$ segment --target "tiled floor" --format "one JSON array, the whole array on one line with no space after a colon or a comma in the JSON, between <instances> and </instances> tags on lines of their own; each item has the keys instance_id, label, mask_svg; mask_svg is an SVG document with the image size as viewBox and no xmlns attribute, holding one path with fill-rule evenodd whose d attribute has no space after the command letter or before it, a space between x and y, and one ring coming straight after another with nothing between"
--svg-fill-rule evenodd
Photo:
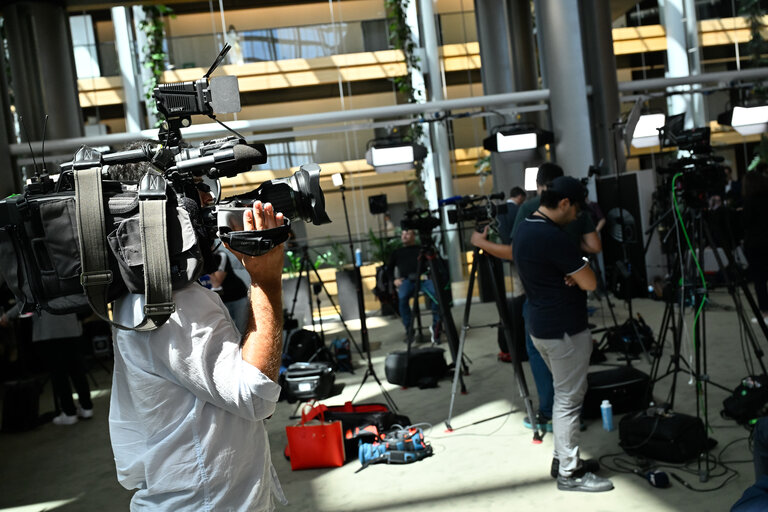
<instances>
[{"instance_id":1,"label":"tiled floor","mask_svg":"<svg viewBox=\"0 0 768 512\"><path fill-rule=\"evenodd\" d=\"M547 434L542 444L531 444L531 432L522 427L522 404L511 366L497 361L496 329L484 327L468 330L466 349L472 373L465 378L469 394L456 396L451 434L445 431L451 395L451 381L445 379L434 389L403 389L385 382L384 360L388 352L404 347L399 320L371 315L368 324L374 348L372 359L375 372L400 409L415 422L424 423L427 440L433 445L434 456L410 465L373 465L358 473L359 462L351 462L340 468L292 472L282 453L285 443L284 429L296 407L283 401L268 424L273 460L290 504L278 510L349 512L403 510L499 511L503 510L634 511L727 511L754 479L746 430L718 416L727 391L708 386L710 436L719 442L711 454L739 473L727 482L721 466L712 469L707 482L701 482L694 462L691 473L684 467L661 469L679 476L697 490L720 488L712 492L693 492L674 480L670 489L656 489L638 475L614 470L634 463L618 446L618 432L604 432L599 421L589 421L581 443L583 457L603 457L606 475L614 481L615 490L600 494L559 492L549 474L553 437ZM46 425L25 434L0 434L0 511L78 511L127 510L131 494L116 483L107 428L109 375L96 367L93 372L99 383L95 419L69 427ZM712 380L732 390L746 374L735 312L718 308L707 312L707 373ZM381 389L372 377L360 388L365 367L356 353L357 372L337 374L337 382L345 385L341 394L325 402L339 405L359 391L356 402L382 402ZM680 372L674 402L676 411L695 414L696 393L688 375ZM657 331L665 305L647 300L635 300L635 309ZM496 315L493 304L472 304L470 324L478 326L494 322ZM323 322L329 340L344 333L338 321ZM665 398L672 378L668 376L656 384L655 397ZM592 321L599 325L610 319L600 302ZM730 304L730 296L714 291L713 300L720 304ZM465 307L454 307L453 316L460 325ZM535 402L535 389L526 364L525 376ZM621 321L628 316L623 303L615 303ZM685 344L682 357L693 361L689 343ZM668 366L670 346L662 356L662 370ZM646 372L650 365L641 359L633 364ZM360 343L357 321L348 324ZM51 403L49 395L40 401L44 409ZM609 362L616 362L612 353Z\"/></svg>"}]
</instances>

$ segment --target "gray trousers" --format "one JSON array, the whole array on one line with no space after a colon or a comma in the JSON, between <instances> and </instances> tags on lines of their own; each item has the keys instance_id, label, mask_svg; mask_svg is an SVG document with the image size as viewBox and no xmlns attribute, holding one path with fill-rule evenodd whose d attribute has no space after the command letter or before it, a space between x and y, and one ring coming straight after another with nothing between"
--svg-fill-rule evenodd
<instances>
[{"instance_id":1,"label":"gray trousers","mask_svg":"<svg viewBox=\"0 0 768 512\"><path fill-rule=\"evenodd\" d=\"M552 373L554 389L553 428L555 456L559 461L560 475L568 477L579 467L579 454L578 439L581 407L587 388L587 375L592 347L591 332L587 329L574 335L565 334L563 338L543 339L531 336L534 345L540 353Z\"/></svg>"}]
</instances>

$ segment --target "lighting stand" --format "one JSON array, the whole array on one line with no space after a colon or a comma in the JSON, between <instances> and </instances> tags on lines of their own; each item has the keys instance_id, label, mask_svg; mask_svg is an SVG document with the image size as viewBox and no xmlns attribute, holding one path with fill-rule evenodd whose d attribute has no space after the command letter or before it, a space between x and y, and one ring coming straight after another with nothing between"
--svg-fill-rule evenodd
<instances>
[{"instance_id":1,"label":"lighting stand","mask_svg":"<svg viewBox=\"0 0 768 512\"><path fill-rule=\"evenodd\" d=\"M382 395L393 412L399 412L397 406L377 376L373 367L367 326L360 268L355 263L354 268L354 273L359 315L360 319L362 345L367 357L367 367L361 383L352 399L353 403L369 376L375 380L379 387ZM345 188L343 184L339 186L341 194L346 224L350 254L352 261L355 261L355 257L347 206L345 196Z\"/></svg>"}]
</instances>

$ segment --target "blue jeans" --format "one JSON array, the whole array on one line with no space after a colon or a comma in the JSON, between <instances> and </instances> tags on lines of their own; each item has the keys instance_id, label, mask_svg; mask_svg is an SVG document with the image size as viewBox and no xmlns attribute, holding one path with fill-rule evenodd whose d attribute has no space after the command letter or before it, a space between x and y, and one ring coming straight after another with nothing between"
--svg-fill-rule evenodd
<instances>
[{"instance_id":1,"label":"blue jeans","mask_svg":"<svg viewBox=\"0 0 768 512\"><path fill-rule=\"evenodd\" d=\"M412 319L412 313L410 305L410 300L413 294L417 282L405 278L398 289L399 309L402 321L407 332L410 327ZM439 320L439 311L436 292L433 284L431 280L425 280L420 282L420 291L426 294L428 298L428 302L432 311L432 325L436 325Z\"/></svg>"},{"instance_id":2,"label":"blue jeans","mask_svg":"<svg viewBox=\"0 0 768 512\"><path fill-rule=\"evenodd\" d=\"M547 366L541 355L534 345L526 323L525 333L526 337L526 348L539 399L539 412L548 418L553 418L554 389L552 373ZM527 319L527 313L528 301L526 300L523 306L523 316Z\"/></svg>"}]
</instances>

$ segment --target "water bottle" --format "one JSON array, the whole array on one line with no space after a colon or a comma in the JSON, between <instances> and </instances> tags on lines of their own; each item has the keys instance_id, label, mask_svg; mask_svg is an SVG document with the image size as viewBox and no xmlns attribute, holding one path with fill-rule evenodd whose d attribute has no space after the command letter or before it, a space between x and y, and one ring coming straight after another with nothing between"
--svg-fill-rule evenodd
<instances>
[{"instance_id":1,"label":"water bottle","mask_svg":"<svg viewBox=\"0 0 768 512\"><path fill-rule=\"evenodd\" d=\"M601 406L601 410L603 427L605 431L613 431L613 415L612 406L608 400L603 400Z\"/></svg>"},{"instance_id":2,"label":"water bottle","mask_svg":"<svg viewBox=\"0 0 768 512\"><path fill-rule=\"evenodd\" d=\"M355 264L358 268L362 266L362 252L360 248L356 248L355 251Z\"/></svg>"}]
</instances>

